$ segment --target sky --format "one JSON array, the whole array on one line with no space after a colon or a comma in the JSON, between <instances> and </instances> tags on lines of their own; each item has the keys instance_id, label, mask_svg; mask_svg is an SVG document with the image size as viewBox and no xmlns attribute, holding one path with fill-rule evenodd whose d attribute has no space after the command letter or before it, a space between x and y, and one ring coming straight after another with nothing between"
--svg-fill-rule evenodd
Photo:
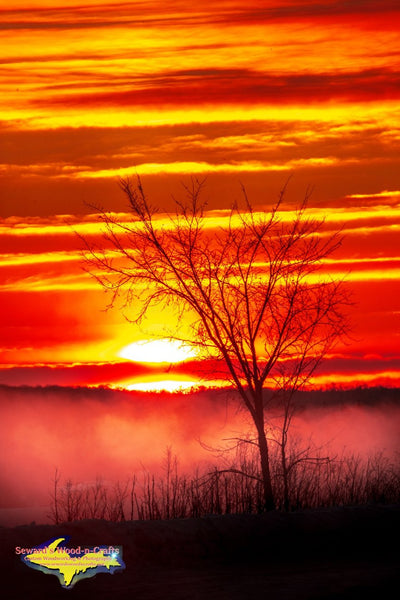
<instances>
[{"instance_id":1,"label":"sky","mask_svg":"<svg viewBox=\"0 0 400 600\"><path fill-rule=\"evenodd\" d=\"M206 177L205 197L210 211L206 216L211 225L241 197L241 184L256 208L269 209L290 176L285 208L291 209L300 203L311 185L310 212L324 218L332 230L341 228L345 240L327 267L334 276L344 276L352 298L350 338L333 350L316 375L314 385L400 385L400 57L400 8L396 0L322 0L210 1L196 2L145 0L138 2L16 0L0 4L0 384L19 385L123 386L133 389L189 387L203 382L207 369L190 350L152 340L170 314L153 312L140 329L128 323L120 310L105 310L109 300L95 280L83 270L80 234L93 241L101 232L96 207L124 215L128 207L117 178L139 174L149 197L164 211L170 211L191 175Z\"/></svg>"}]
</instances>

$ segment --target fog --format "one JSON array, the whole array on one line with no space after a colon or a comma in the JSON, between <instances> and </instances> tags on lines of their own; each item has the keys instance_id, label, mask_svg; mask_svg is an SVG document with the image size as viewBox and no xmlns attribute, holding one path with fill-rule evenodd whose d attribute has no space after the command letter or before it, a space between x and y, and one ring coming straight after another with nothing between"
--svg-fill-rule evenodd
<instances>
[{"instance_id":1,"label":"fog","mask_svg":"<svg viewBox=\"0 0 400 600\"><path fill-rule=\"evenodd\" d=\"M176 453L181 471L190 472L198 465L215 464L219 461L215 453L205 449L204 445L215 447L222 445L227 438L237 437L249 430L248 416L242 411L238 411L235 399L225 392L201 392L194 394L145 394L78 388L14 388L2 387L0 391L1 422L0 427L1 450L0 457L0 509L31 508L48 505L56 468L64 481L69 478L75 482L89 483L100 477L107 482L124 481L134 473L138 475L145 470L160 473L168 446ZM347 392L338 396L327 392L310 397L302 396L301 407L293 423L292 434L308 441L311 435L317 446L325 445L330 454L340 454L345 447L346 452L361 453L364 457L382 449L392 460L398 460L400 424L399 392L360 391L357 395ZM8 512L3 510L0 515L0 521L7 521Z\"/></svg>"}]
</instances>

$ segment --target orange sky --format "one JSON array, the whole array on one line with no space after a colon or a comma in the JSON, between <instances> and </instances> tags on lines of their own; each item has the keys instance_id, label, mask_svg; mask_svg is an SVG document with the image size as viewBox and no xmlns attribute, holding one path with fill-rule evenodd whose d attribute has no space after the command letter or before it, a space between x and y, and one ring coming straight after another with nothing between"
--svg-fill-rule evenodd
<instances>
[{"instance_id":1,"label":"orange sky","mask_svg":"<svg viewBox=\"0 0 400 600\"><path fill-rule=\"evenodd\" d=\"M200 2L145 0L141 2L18 0L12 3L0 1L0 220L0 384L140 384L150 379L198 381L203 369L194 358L188 365L161 366L131 363L120 350L157 332L160 315L153 315L142 330L129 325L118 311L103 312L107 299L97 285L82 269L76 230L92 238L100 231L91 204L122 213L127 207L115 178L139 172L150 197L166 211L173 206L172 195L180 195L180 182L193 173L207 174L208 224L222 222L231 203L240 197L240 181L255 205L271 207L288 176L293 173L287 196L289 207L302 200L307 184L314 187L310 208L333 229L343 227L345 243L325 269L346 276L354 298L352 339L325 362L315 383L400 384L400 128L399 41L400 9L397 1L288 0Z\"/></svg>"}]
</instances>

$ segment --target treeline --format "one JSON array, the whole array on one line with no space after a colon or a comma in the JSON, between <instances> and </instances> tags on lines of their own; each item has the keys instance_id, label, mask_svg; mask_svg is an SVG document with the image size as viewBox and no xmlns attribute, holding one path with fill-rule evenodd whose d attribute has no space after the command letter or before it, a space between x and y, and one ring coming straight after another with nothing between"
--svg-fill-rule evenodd
<instances>
[{"instance_id":1,"label":"treeline","mask_svg":"<svg viewBox=\"0 0 400 600\"><path fill-rule=\"evenodd\" d=\"M357 387L349 389L339 388L324 390L300 391L296 393L296 405L299 409L310 407L328 407L357 405L362 406L377 406L381 404L389 404L400 407L400 388L372 387ZM43 386L30 386L26 385L12 386L0 384L0 396L12 397L13 395L28 394L43 398L47 396L58 395L62 398L97 398L106 402L116 396L124 396L132 400L148 398L149 396L158 398L179 397L187 397L188 392L169 392L165 391L153 392L130 391L122 389L112 389L108 387L62 386L55 385ZM201 400L201 396L223 401L228 397L235 399L238 393L233 390L209 389L201 387L189 393ZM274 404L273 391L266 389L264 392L266 400ZM275 401L279 404L279 398Z\"/></svg>"}]
</instances>

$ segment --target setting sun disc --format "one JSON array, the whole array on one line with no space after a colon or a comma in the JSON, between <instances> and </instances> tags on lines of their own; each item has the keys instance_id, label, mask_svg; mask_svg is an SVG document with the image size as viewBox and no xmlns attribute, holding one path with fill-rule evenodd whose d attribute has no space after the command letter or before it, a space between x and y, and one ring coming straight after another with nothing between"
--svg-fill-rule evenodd
<instances>
[{"instance_id":1,"label":"setting sun disc","mask_svg":"<svg viewBox=\"0 0 400 600\"><path fill-rule=\"evenodd\" d=\"M185 345L178 341L174 340L151 340L135 342L123 348L119 353L119 357L137 362L163 363L161 362L174 363L182 362L196 356L196 352L194 348L188 345Z\"/></svg>"}]
</instances>

